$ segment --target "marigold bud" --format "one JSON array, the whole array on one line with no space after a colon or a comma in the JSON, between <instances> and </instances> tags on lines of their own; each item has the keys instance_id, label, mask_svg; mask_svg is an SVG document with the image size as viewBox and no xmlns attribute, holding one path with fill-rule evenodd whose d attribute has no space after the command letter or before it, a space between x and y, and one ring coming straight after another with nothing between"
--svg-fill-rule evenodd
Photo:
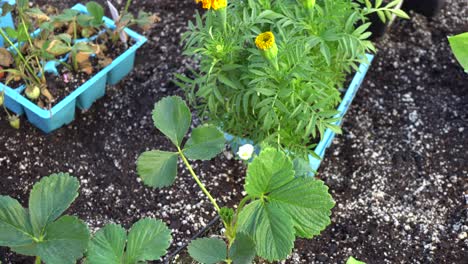
<instances>
[{"instance_id":1,"label":"marigold bud","mask_svg":"<svg viewBox=\"0 0 468 264\"><path fill-rule=\"evenodd\" d=\"M311 9L315 6L316 0L300 0L300 1L306 9Z\"/></svg>"},{"instance_id":2,"label":"marigold bud","mask_svg":"<svg viewBox=\"0 0 468 264\"><path fill-rule=\"evenodd\" d=\"M275 38L272 32L268 31L269 32L265 32L258 35L255 40L256 47L262 50L266 50L271 48L274 46L275 42Z\"/></svg>"},{"instance_id":3,"label":"marigold bud","mask_svg":"<svg viewBox=\"0 0 468 264\"><path fill-rule=\"evenodd\" d=\"M278 48L276 44L274 35L272 32L268 31L260 34L256 37L255 42L256 46L261 50L264 57L277 69L278 69L277 57L278 53Z\"/></svg>"}]
</instances>

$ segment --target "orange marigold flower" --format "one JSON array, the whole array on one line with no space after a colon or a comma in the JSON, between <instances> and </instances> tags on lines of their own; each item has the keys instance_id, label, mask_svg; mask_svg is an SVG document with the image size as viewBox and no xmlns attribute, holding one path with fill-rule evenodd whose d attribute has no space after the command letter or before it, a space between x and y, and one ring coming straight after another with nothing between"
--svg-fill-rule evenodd
<instances>
[{"instance_id":1,"label":"orange marigold flower","mask_svg":"<svg viewBox=\"0 0 468 264\"><path fill-rule=\"evenodd\" d=\"M227 6L227 0L195 0L196 3L202 3L202 7L205 9L212 9L216 10L224 8Z\"/></svg>"},{"instance_id":2,"label":"orange marigold flower","mask_svg":"<svg viewBox=\"0 0 468 264\"><path fill-rule=\"evenodd\" d=\"M212 0L195 0L195 1L197 4L201 2L202 3L202 7L205 9L210 9L211 7Z\"/></svg>"}]
</instances>

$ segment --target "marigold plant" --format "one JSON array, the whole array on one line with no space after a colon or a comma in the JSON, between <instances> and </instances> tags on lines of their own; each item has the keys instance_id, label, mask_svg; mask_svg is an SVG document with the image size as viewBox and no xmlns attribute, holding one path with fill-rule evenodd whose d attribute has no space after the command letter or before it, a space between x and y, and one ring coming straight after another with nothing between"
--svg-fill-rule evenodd
<instances>
[{"instance_id":1,"label":"marigold plant","mask_svg":"<svg viewBox=\"0 0 468 264\"><path fill-rule=\"evenodd\" d=\"M340 133L340 128L335 125L337 112L336 107L340 103L346 76L358 70L358 64L368 62L364 53L376 51L373 45L368 39L371 34L368 30L370 25L366 16L375 12L384 17L390 18L394 14L405 17L404 11L392 9L402 0L395 0L385 6L378 0L374 6L367 0L332 0L312 1L298 0L252 1L231 1L223 11L214 10L213 1L198 0L208 10L202 15L197 14L194 22L189 22L189 30L184 36L185 54L192 57L199 63L199 67L184 75L178 75L177 82L186 92L191 104L195 107L202 118L221 128L232 135L249 138L256 143L263 142L273 146L283 148L298 156L304 157L308 154L313 154L313 150L327 128Z\"/></svg>"}]
</instances>

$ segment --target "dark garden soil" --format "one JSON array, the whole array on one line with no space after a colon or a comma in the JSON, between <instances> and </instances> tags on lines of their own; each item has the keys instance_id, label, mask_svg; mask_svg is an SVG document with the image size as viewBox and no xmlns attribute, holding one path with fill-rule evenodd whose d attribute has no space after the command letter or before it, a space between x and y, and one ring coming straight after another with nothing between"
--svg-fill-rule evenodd
<instances>
[{"instance_id":1,"label":"dark garden soil","mask_svg":"<svg viewBox=\"0 0 468 264\"><path fill-rule=\"evenodd\" d=\"M379 52L344 123L344 134L336 139L320 169L318 176L326 182L337 204L333 210L332 223L320 236L311 240L298 240L295 249L287 263L343 263L351 255L368 263L465 263L468 258L467 210L464 192L468 190L468 78L450 53L446 38L450 34L459 33L468 22L468 9L465 0L447 0L448 5L439 16L430 20L415 14L410 21L398 21L390 34L378 44ZM47 136L21 118L22 127L19 131L10 128L4 115L0 115L0 194L13 196L26 206L31 186L42 177L55 172L68 172L80 178L80 195L67 213L83 218L94 231L110 221L129 227L141 217L159 217L172 228L174 239L171 252L214 218L214 211L186 170L181 165L175 186L161 190L154 190L142 186L135 173L135 160L141 152L151 149L172 149L169 143L153 126L150 113L155 102L168 95L183 95L171 81L173 73L186 71L194 63L181 55L180 35L186 28L187 20L192 19L196 7L193 1L151 0L135 0L132 9L143 8L158 13L162 20L148 36L150 41L139 51L136 68L128 78L116 86L108 88L108 93L88 111L78 113L75 122ZM195 169L222 205L240 201L244 170L242 165L227 152L214 161L196 163ZM33 259L22 257L0 247L0 260L4 263L32 263ZM42 1L38 4L55 4L62 8L73 5L74 1ZM182 256L175 263L191 263Z\"/></svg>"}]
</instances>

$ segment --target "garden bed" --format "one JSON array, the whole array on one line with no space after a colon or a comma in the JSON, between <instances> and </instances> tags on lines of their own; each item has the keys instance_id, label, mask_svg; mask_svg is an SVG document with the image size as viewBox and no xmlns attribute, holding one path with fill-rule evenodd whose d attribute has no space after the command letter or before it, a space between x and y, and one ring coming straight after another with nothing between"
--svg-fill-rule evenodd
<instances>
[{"instance_id":1,"label":"garden bed","mask_svg":"<svg viewBox=\"0 0 468 264\"><path fill-rule=\"evenodd\" d=\"M325 158L318 175L329 187L337 205L332 212L332 224L318 237L312 240L299 240L288 263L342 263L351 255L370 263L462 263L467 254L467 239L459 239L468 231L467 214L463 193L466 189L468 132L468 91L466 87L468 77L451 56L445 35L459 33L468 22L463 0L448 0L448 7L431 22L417 15L410 21L399 21L392 32L378 45L380 50L344 122L344 135L338 136ZM0 193L17 198L25 205L31 187L39 178L58 171L68 172L80 178L81 184L80 195L69 211L86 221L94 230L111 221L129 227L141 217L155 216L164 220L173 231L174 240L171 252L210 221L214 217L211 205L201 197L201 192L185 170L180 172L186 177L179 177L173 187L155 191L138 182L135 167L136 157L147 149L171 149L170 142L154 129L150 114L155 102L167 95L182 94L171 81L173 72L183 72L193 63L181 55L180 36L196 8L192 1L136 0L134 6L158 13L162 20L148 37L149 43L142 47L136 61L137 65L126 81L111 88L106 96L87 111L78 113L74 122L50 135L44 135L22 118L22 129L16 130L9 127L4 115L0 115ZM221 204L233 204L239 201L245 173L243 165L226 154L211 162L197 163L196 170L215 196L223 197ZM4 263L32 263L33 259L19 256L1 247L0 260ZM58 4L64 8L73 4L67 0Z\"/></svg>"}]
</instances>

